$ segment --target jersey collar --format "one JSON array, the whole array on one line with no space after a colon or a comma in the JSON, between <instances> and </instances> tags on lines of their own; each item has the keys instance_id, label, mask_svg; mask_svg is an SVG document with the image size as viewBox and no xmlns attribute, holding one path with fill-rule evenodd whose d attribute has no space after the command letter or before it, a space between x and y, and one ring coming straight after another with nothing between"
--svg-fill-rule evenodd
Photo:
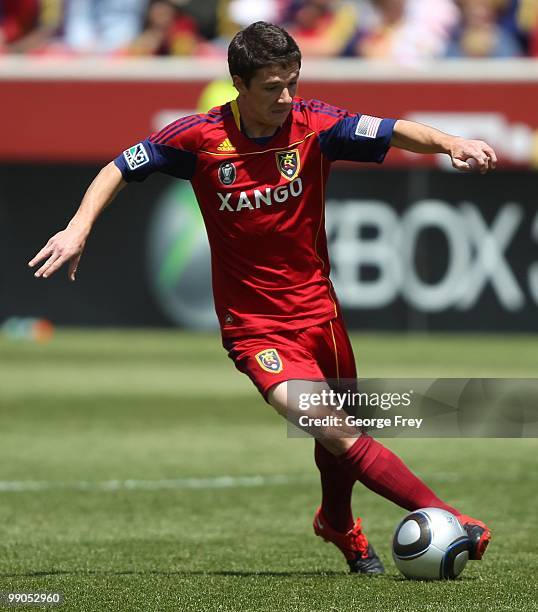
<instances>
[{"instance_id":1,"label":"jersey collar","mask_svg":"<svg viewBox=\"0 0 538 612\"><path fill-rule=\"evenodd\" d=\"M233 99L230 103L233 116L236 126L239 131L241 131L241 119L240 112L238 104L237 99Z\"/></svg>"},{"instance_id":2,"label":"jersey collar","mask_svg":"<svg viewBox=\"0 0 538 612\"><path fill-rule=\"evenodd\" d=\"M237 99L233 99L230 103L235 128L244 144L248 144L252 147L257 149L262 148L266 148L267 144L280 136L285 129L291 124L292 119L293 109L289 114L286 120L282 126L276 130L276 132L272 135L267 143L262 145L257 143L255 139L250 138L242 131L241 127L242 123L241 116Z\"/></svg>"}]
</instances>

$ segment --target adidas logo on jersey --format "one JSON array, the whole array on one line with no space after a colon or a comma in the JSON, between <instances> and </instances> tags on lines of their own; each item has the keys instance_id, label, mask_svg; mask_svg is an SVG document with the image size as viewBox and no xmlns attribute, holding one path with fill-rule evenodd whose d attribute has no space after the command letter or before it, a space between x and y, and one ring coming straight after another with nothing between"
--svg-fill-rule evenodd
<instances>
[{"instance_id":1,"label":"adidas logo on jersey","mask_svg":"<svg viewBox=\"0 0 538 612\"><path fill-rule=\"evenodd\" d=\"M236 150L229 139L227 137L217 148L218 151L225 152L231 152Z\"/></svg>"}]
</instances>

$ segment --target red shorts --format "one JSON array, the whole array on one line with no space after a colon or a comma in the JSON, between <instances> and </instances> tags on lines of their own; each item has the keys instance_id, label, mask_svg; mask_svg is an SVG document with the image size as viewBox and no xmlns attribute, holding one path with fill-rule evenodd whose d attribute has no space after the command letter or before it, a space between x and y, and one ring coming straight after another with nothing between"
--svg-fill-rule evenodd
<instances>
[{"instance_id":1,"label":"red shorts","mask_svg":"<svg viewBox=\"0 0 538 612\"><path fill-rule=\"evenodd\" d=\"M338 318L307 328L267 333L262 335L224 339L223 344L238 370L248 375L265 399L270 388L277 384L289 380L356 379L356 369L354 356L350 341L342 319Z\"/></svg>"}]
</instances>

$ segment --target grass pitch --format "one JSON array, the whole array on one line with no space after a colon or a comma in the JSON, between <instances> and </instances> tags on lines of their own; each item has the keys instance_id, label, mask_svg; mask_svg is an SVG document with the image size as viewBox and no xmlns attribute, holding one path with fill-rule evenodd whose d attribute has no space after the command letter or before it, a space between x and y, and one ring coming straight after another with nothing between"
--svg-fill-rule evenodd
<instances>
[{"instance_id":1,"label":"grass pitch","mask_svg":"<svg viewBox=\"0 0 538 612\"><path fill-rule=\"evenodd\" d=\"M495 538L483 563L470 563L459 580L452 582L409 582L399 576L389 556L392 531L403 511L357 484L354 495L354 511L363 517L366 531L386 564L388 575L374 579L348 575L341 553L312 535L311 518L320 498L311 440L287 438L285 425L257 395L251 383L234 370L215 336L197 336L174 332L60 332L51 343L41 346L0 340L0 592L63 592L65 610L286 611L537 611L537 440L386 440L444 499L489 522ZM535 337L357 335L353 337L362 376L477 376L536 377L538 354Z\"/></svg>"}]
</instances>

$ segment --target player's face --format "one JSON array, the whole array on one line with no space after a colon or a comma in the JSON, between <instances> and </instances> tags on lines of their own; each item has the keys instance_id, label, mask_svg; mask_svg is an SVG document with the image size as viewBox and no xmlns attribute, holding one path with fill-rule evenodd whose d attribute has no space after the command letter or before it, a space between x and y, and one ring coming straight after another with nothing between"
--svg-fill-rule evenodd
<instances>
[{"instance_id":1,"label":"player's face","mask_svg":"<svg viewBox=\"0 0 538 612\"><path fill-rule=\"evenodd\" d=\"M291 111L293 98L296 94L299 75L299 67L297 63L286 67L275 65L262 68L257 71L247 87L240 77L234 77L234 83L240 94L243 116L260 126L264 126L273 130L283 124Z\"/></svg>"}]
</instances>

